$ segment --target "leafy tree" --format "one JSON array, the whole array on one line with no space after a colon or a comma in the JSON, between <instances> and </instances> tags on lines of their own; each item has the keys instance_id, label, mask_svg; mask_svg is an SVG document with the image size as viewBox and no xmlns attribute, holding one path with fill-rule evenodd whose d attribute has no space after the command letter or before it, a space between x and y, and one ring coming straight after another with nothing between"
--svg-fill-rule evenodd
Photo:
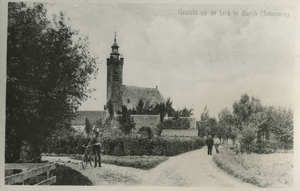
<instances>
[{"instance_id":1,"label":"leafy tree","mask_svg":"<svg viewBox=\"0 0 300 191\"><path fill-rule=\"evenodd\" d=\"M228 138L232 140L233 144L235 144L236 138L237 140L239 133L240 135L240 130L234 126L230 126L228 129L227 134L228 132Z\"/></svg>"},{"instance_id":2,"label":"leafy tree","mask_svg":"<svg viewBox=\"0 0 300 191\"><path fill-rule=\"evenodd\" d=\"M103 135L103 132L108 130L111 126L112 121L111 120L110 118L106 118L105 120L101 119L98 119L96 122L96 127L100 129L100 133L101 131Z\"/></svg>"},{"instance_id":3,"label":"leafy tree","mask_svg":"<svg viewBox=\"0 0 300 191\"><path fill-rule=\"evenodd\" d=\"M152 139L153 137L153 133L151 128L152 127L144 126L139 129L139 133L141 134L145 137L149 139Z\"/></svg>"},{"instance_id":4,"label":"leafy tree","mask_svg":"<svg viewBox=\"0 0 300 191\"><path fill-rule=\"evenodd\" d=\"M263 107L261 104L259 99L252 97L251 99L247 94L243 94L238 102L234 102L233 107L233 113L234 123L237 128L241 130L242 130L243 126L248 126L251 122L251 115L255 114L259 112L263 111Z\"/></svg>"},{"instance_id":5,"label":"leafy tree","mask_svg":"<svg viewBox=\"0 0 300 191\"><path fill-rule=\"evenodd\" d=\"M219 120L218 124L220 129L220 133L219 137L221 136L222 139L228 141L229 138L232 138L231 134L230 136L231 130L232 125L233 127L233 117L231 111L227 108L223 109L218 115Z\"/></svg>"},{"instance_id":6,"label":"leafy tree","mask_svg":"<svg viewBox=\"0 0 300 191\"><path fill-rule=\"evenodd\" d=\"M119 121L120 125L120 129L126 134L127 134L131 133L132 129L136 128L135 127L135 123L132 117L131 118L131 114L128 110L126 106L122 106L122 112L121 116L118 116L117 120Z\"/></svg>"},{"instance_id":7,"label":"leafy tree","mask_svg":"<svg viewBox=\"0 0 300 191\"><path fill-rule=\"evenodd\" d=\"M287 109L281 107L277 107L279 108L274 109L273 113L271 114L272 122L271 121L272 127L272 131L275 135L276 137L283 146L283 149L292 148L293 146L293 136L294 132L293 117L293 110L292 112L291 108Z\"/></svg>"},{"instance_id":8,"label":"leafy tree","mask_svg":"<svg viewBox=\"0 0 300 191\"><path fill-rule=\"evenodd\" d=\"M183 110L179 110L180 114L180 117L189 117L193 115L193 109L188 109L185 107L184 106Z\"/></svg>"},{"instance_id":9,"label":"leafy tree","mask_svg":"<svg viewBox=\"0 0 300 191\"><path fill-rule=\"evenodd\" d=\"M85 131L88 136L90 134L92 130L92 126L90 122L86 116L85 129Z\"/></svg>"},{"instance_id":10,"label":"leafy tree","mask_svg":"<svg viewBox=\"0 0 300 191\"><path fill-rule=\"evenodd\" d=\"M104 108L105 110L108 109L109 115L110 120L112 120L114 116L114 113L113 104L111 100L109 100L105 106Z\"/></svg>"},{"instance_id":11,"label":"leafy tree","mask_svg":"<svg viewBox=\"0 0 300 191\"><path fill-rule=\"evenodd\" d=\"M175 111L172 106L172 102L170 96L168 99L167 97L166 106L166 113L169 117L173 117Z\"/></svg>"},{"instance_id":12,"label":"leafy tree","mask_svg":"<svg viewBox=\"0 0 300 191\"><path fill-rule=\"evenodd\" d=\"M207 122L207 126L206 130L207 134L211 134L213 138L214 137L217 135L218 135L218 120L217 122L216 118L212 117L214 118L210 118Z\"/></svg>"},{"instance_id":13,"label":"leafy tree","mask_svg":"<svg viewBox=\"0 0 300 191\"><path fill-rule=\"evenodd\" d=\"M78 31L72 29L66 24L66 20L63 13L50 20L46 17L47 11L43 3L36 3L8 2L7 55L6 113L5 158L6 162L14 162L20 158L20 153L23 142L26 142L31 145L38 155L46 137L50 137L52 132L68 124L71 119L74 115L74 112L87 97L89 81L97 72L96 59L91 56L88 50L88 38L80 36Z\"/></svg>"},{"instance_id":14,"label":"leafy tree","mask_svg":"<svg viewBox=\"0 0 300 191\"><path fill-rule=\"evenodd\" d=\"M264 134L266 135L265 139L268 140L272 129L272 113L274 113L274 107L270 106L271 107L263 107L263 110L259 112L252 114L249 119L251 125L257 128L257 137L260 142L262 138L261 135Z\"/></svg>"},{"instance_id":15,"label":"leafy tree","mask_svg":"<svg viewBox=\"0 0 300 191\"><path fill-rule=\"evenodd\" d=\"M142 99L139 99L139 100L136 110L137 114L144 114L144 103Z\"/></svg>"},{"instance_id":16,"label":"leafy tree","mask_svg":"<svg viewBox=\"0 0 300 191\"><path fill-rule=\"evenodd\" d=\"M166 114L167 109L166 111L166 107L165 103L160 103L156 105L154 109L159 113L160 117L160 122L161 124L164 120L164 118Z\"/></svg>"},{"instance_id":17,"label":"leafy tree","mask_svg":"<svg viewBox=\"0 0 300 191\"><path fill-rule=\"evenodd\" d=\"M201 115L200 117L200 121L197 124L198 132L198 136L205 137L203 136L207 135L207 133L208 121L210 120L209 109L208 111L207 106L205 106L204 110Z\"/></svg>"},{"instance_id":18,"label":"leafy tree","mask_svg":"<svg viewBox=\"0 0 300 191\"><path fill-rule=\"evenodd\" d=\"M252 151L252 149L256 135L255 131L253 127L244 127L242 132L242 136L241 143L242 141L242 146L246 151L249 155Z\"/></svg>"}]
</instances>

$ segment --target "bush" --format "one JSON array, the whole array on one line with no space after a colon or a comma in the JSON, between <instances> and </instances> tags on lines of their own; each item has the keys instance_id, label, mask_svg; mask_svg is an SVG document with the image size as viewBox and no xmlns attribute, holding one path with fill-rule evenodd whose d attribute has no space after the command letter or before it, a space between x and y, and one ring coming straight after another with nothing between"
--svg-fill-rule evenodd
<instances>
[{"instance_id":1,"label":"bush","mask_svg":"<svg viewBox=\"0 0 300 191\"><path fill-rule=\"evenodd\" d=\"M245 127L242 132L242 137L241 141L242 143L241 150L245 150L249 155L252 152L254 141L256 137L255 131L251 128L249 127Z\"/></svg>"},{"instance_id":2,"label":"bush","mask_svg":"<svg viewBox=\"0 0 300 191\"><path fill-rule=\"evenodd\" d=\"M270 141L257 141L259 142L255 143L253 150L254 153L262 154L266 154L275 153L280 147L279 148L279 143L274 142Z\"/></svg>"},{"instance_id":3,"label":"bush","mask_svg":"<svg viewBox=\"0 0 300 191\"><path fill-rule=\"evenodd\" d=\"M151 127L147 126L144 126L139 129L139 135L140 133L143 137L147 138L152 139L153 135L153 133Z\"/></svg>"},{"instance_id":4,"label":"bush","mask_svg":"<svg viewBox=\"0 0 300 191\"><path fill-rule=\"evenodd\" d=\"M70 134L68 135L63 136L59 137L56 137L52 140L47 142L48 146L45 148L43 150L44 153L48 153L65 154L80 154L84 152L84 148L81 146L89 143L90 138L79 134Z\"/></svg>"}]
</instances>

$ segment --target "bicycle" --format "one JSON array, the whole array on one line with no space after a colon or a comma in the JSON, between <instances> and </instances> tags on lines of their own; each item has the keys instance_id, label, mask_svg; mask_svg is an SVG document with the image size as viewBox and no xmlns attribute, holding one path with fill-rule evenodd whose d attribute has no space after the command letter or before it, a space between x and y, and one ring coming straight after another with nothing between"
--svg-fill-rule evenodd
<instances>
[{"instance_id":1,"label":"bicycle","mask_svg":"<svg viewBox=\"0 0 300 191\"><path fill-rule=\"evenodd\" d=\"M88 145L88 146L83 145L82 147L86 148L85 149L85 151L81 158L82 162L81 162L83 170L84 169L85 169L89 163L92 167L93 166L92 161L92 148L91 150L92 145Z\"/></svg>"}]
</instances>

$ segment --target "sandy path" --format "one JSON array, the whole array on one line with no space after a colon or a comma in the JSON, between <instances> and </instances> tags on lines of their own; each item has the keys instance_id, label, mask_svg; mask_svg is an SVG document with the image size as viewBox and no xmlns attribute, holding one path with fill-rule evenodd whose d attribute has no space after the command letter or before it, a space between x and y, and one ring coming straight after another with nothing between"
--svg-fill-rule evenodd
<instances>
[{"instance_id":1,"label":"sandy path","mask_svg":"<svg viewBox=\"0 0 300 191\"><path fill-rule=\"evenodd\" d=\"M150 170L143 170L106 164L102 164L103 168L94 168L90 167L87 169L83 170L76 160L60 157L60 161L71 161L65 164L71 167L80 172L91 180L94 185L131 186L161 186L184 187L242 187L244 188L255 187L254 185L242 182L242 181L230 175L218 168L212 159L212 156L208 156L207 153L206 146L201 149L189 152L173 157L171 157L166 161L162 163L155 168ZM56 161L58 158L44 157L43 160Z\"/></svg>"}]
</instances>

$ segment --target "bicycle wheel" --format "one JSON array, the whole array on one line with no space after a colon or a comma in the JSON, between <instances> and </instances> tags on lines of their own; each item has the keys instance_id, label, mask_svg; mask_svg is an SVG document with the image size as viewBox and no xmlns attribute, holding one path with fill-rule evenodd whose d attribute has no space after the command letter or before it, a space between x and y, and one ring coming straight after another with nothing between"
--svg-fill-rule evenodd
<instances>
[{"instance_id":1,"label":"bicycle wheel","mask_svg":"<svg viewBox=\"0 0 300 191\"><path fill-rule=\"evenodd\" d=\"M93 159L92 155L87 156L88 158L88 162L93 168Z\"/></svg>"},{"instance_id":2,"label":"bicycle wheel","mask_svg":"<svg viewBox=\"0 0 300 191\"><path fill-rule=\"evenodd\" d=\"M89 162L88 157L85 153L83 156L82 154L82 163L81 161L83 169L85 169L88 163Z\"/></svg>"}]
</instances>

